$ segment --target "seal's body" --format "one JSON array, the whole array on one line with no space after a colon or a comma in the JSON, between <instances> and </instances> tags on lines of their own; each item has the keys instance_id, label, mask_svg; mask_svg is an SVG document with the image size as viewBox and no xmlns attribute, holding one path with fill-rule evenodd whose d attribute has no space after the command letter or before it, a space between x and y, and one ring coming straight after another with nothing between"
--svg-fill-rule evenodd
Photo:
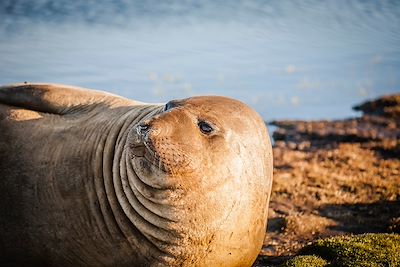
<instances>
[{"instance_id":1,"label":"seal's body","mask_svg":"<svg viewBox=\"0 0 400 267\"><path fill-rule=\"evenodd\" d=\"M169 102L166 106L145 104L100 92L58 85L25 84L0 87L0 254L0 265L15 266L251 266L262 245L266 227L268 203L272 180L272 156L271 147L264 123L254 111L239 101L217 96L191 98Z\"/></svg>"}]
</instances>

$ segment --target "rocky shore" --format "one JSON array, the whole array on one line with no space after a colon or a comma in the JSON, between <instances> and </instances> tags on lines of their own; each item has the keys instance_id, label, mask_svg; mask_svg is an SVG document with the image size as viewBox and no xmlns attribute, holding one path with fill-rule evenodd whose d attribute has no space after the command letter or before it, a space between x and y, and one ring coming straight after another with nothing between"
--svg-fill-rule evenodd
<instances>
[{"instance_id":1,"label":"rocky shore","mask_svg":"<svg viewBox=\"0 0 400 267\"><path fill-rule=\"evenodd\" d=\"M268 231L263 248L255 266L276 266L291 258L303 247L318 239L332 236L368 233L400 233L400 95L380 97L352 108L361 112L361 116L344 120L304 121L273 121L268 123L278 128L273 134L274 142L274 182L270 205Z\"/></svg>"}]
</instances>

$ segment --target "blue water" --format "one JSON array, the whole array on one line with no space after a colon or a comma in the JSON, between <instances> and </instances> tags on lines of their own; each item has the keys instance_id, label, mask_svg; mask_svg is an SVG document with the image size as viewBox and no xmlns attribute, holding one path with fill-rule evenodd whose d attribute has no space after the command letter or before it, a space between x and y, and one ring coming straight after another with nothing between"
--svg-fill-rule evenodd
<instances>
[{"instance_id":1,"label":"blue water","mask_svg":"<svg viewBox=\"0 0 400 267\"><path fill-rule=\"evenodd\" d=\"M400 93L400 1L313 1L212 1L138 1L40 0L36 1L20 0L1 0L0 5L0 85L24 81L62 83L103 90L147 102L165 102L171 99L199 95L218 94L240 99L256 109L265 120L291 118L299 119L341 118L356 115L350 108L354 104L383 94Z\"/></svg>"}]
</instances>

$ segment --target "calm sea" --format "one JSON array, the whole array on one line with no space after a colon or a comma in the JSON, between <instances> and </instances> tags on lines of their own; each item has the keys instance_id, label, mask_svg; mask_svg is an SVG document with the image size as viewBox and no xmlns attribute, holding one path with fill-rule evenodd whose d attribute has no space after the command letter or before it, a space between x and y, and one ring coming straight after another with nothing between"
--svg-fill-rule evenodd
<instances>
[{"instance_id":1,"label":"calm sea","mask_svg":"<svg viewBox=\"0 0 400 267\"><path fill-rule=\"evenodd\" d=\"M62 83L103 90L147 102L165 102L171 99L191 96L212 94L229 96L242 100L257 110L265 120L290 118L299 119L340 118L356 115L350 108L354 104L383 94L400 93L400 1L340 1L322 1L316 0L294 1L222 1L214 0L192 1L152 1L36 0L0 0L0 85L24 81Z\"/></svg>"}]
</instances>

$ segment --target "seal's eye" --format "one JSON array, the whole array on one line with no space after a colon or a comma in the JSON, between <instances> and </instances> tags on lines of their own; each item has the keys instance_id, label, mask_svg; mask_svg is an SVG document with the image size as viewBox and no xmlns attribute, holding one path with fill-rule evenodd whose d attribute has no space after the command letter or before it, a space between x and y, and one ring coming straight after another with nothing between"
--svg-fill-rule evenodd
<instances>
[{"instance_id":1,"label":"seal's eye","mask_svg":"<svg viewBox=\"0 0 400 267\"><path fill-rule=\"evenodd\" d=\"M202 121L201 120L198 124L200 131L205 134L211 134L214 130L211 125L206 122Z\"/></svg>"}]
</instances>

